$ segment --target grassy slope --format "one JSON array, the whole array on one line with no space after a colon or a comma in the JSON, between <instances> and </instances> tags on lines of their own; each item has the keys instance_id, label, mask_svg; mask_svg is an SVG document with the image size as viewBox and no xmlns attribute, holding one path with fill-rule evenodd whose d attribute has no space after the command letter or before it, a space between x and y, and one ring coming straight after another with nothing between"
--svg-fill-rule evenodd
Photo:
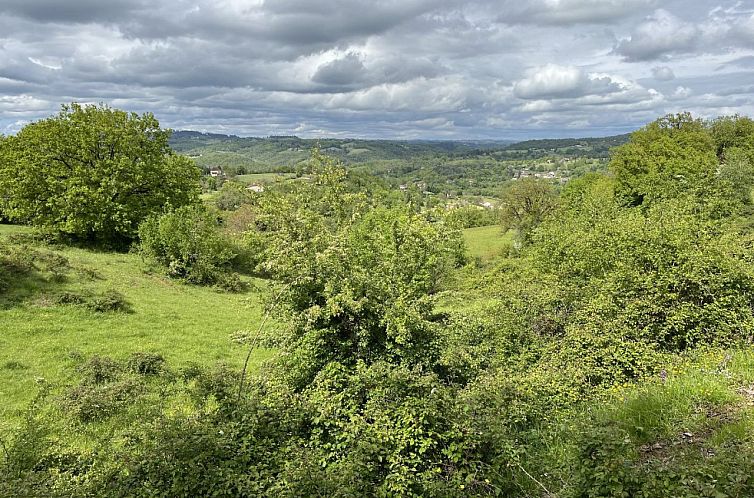
<instances>
[{"instance_id":1,"label":"grassy slope","mask_svg":"<svg viewBox=\"0 0 754 498\"><path fill-rule=\"evenodd\" d=\"M270 173L262 173L239 175L235 177L236 180L243 183L255 183L259 182L264 183L272 183L289 179L296 176L293 174L268 172Z\"/></svg>"},{"instance_id":2,"label":"grassy slope","mask_svg":"<svg viewBox=\"0 0 754 498\"><path fill-rule=\"evenodd\" d=\"M463 231L464 240L467 246L469 255L473 258L480 258L482 263L486 263L490 262L501 255L502 251L512 242L511 233L504 233L499 225L486 226L467 229Z\"/></svg>"},{"instance_id":3,"label":"grassy slope","mask_svg":"<svg viewBox=\"0 0 754 498\"><path fill-rule=\"evenodd\" d=\"M0 427L14 421L36 392L36 378L42 378L54 384L67 381L75 374L73 357L79 354L85 357L96 354L122 358L135 351L152 351L162 353L172 367L194 362L209 365L219 362L238 367L243 363L246 350L232 341L230 335L240 331L255 331L263 311L264 281L254 280L252 290L242 294L233 294L177 283L159 275L145 273L142 258L133 254L100 253L76 248L50 249L68 258L72 269L61 283L54 283L39 279L19 282L10 295L0 299L0 400ZM96 313L78 306L51 305L49 296L65 291L98 294L110 289L116 290L125 296L133 311L129 313ZM257 364L275 353L270 350L258 349L252 360ZM0 237L19 232L24 228L0 225ZM80 273L81 268L93 270L98 274L96 280Z\"/></svg>"}]
</instances>

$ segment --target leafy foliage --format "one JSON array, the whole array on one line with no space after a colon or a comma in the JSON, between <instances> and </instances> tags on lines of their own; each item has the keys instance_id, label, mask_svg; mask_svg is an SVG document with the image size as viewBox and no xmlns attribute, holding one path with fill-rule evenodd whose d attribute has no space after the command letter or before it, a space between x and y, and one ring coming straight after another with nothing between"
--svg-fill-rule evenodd
<instances>
[{"instance_id":1,"label":"leafy foliage","mask_svg":"<svg viewBox=\"0 0 754 498\"><path fill-rule=\"evenodd\" d=\"M518 235L519 240L524 243L528 242L534 229L555 211L557 203L557 192L551 184L545 181L531 178L525 178L515 182L506 189L502 195L501 208L503 230L514 229Z\"/></svg>"},{"instance_id":2,"label":"leafy foliage","mask_svg":"<svg viewBox=\"0 0 754 498\"><path fill-rule=\"evenodd\" d=\"M518 179L508 192L507 206L524 206L508 220L528 242L517 251L505 251L490 266L466 265L456 223L406 199L406 203L316 151L301 173L308 181L291 181L261 194L227 217L230 225L222 236L215 216L193 206L177 209L142 223L144 249L186 278L198 264L197 276L228 268L234 251L223 252L223 237L246 230L243 237L261 272L276 282L269 308L286 326L279 357L255 373L195 366L175 371L159 353L138 353L123 361L97 357L78 367L80 380L47 404L36 404L10 444L0 467L0 480L39 494L73 496L629 496L747 496L754 492L751 476L754 364L751 344L754 327L754 265L748 228L751 197L749 122L739 117L704 123L684 114L662 118L634 134L614 155L611 174L590 174L569 183L558 193L548 183ZM71 430L97 441L93 446L64 438L55 416L64 411Z\"/></svg>"},{"instance_id":3,"label":"leafy foliage","mask_svg":"<svg viewBox=\"0 0 754 498\"><path fill-rule=\"evenodd\" d=\"M217 218L199 206L185 206L161 215L154 215L143 222L139 229L140 249L143 255L161 265L170 276L182 279L194 284L222 284L232 281L231 264L236 255L231 244L219 231Z\"/></svg>"},{"instance_id":4,"label":"leafy foliage","mask_svg":"<svg viewBox=\"0 0 754 498\"><path fill-rule=\"evenodd\" d=\"M138 115L102 106L84 106L73 104L64 106L58 115L27 125L15 136L4 139L0 144L0 209L9 218L49 228L82 239L113 243L133 240L141 220L169 205L176 207L194 202L197 198L199 171L187 158L172 153L168 144L169 131L160 129L158 121L150 114Z\"/></svg>"}]
</instances>

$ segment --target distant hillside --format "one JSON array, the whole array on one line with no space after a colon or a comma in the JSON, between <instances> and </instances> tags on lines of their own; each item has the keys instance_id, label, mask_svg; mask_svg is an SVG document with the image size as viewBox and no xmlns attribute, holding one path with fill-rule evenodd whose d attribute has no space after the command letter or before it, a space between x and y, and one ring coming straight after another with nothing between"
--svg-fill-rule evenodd
<instances>
[{"instance_id":1,"label":"distant hillside","mask_svg":"<svg viewBox=\"0 0 754 498\"><path fill-rule=\"evenodd\" d=\"M604 168L611 147L625 143L629 135L595 138L580 138L533 140L515 143L502 140L466 140L462 141L333 139L306 139L294 136L246 137L190 131L176 131L169 142L175 151L190 157L200 166L206 169L220 166L230 175L251 175L263 173L293 173L309 158L313 147L319 147L325 154L341 159L344 163L398 184L417 184L433 192L472 192L478 195L494 193L501 184L527 168L536 172L561 171L552 177L568 177Z\"/></svg>"},{"instance_id":2,"label":"distant hillside","mask_svg":"<svg viewBox=\"0 0 754 498\"><path fill-rule=\"evenodd\" d=\"M348 164L360 164L374 161L407 159L438 154L473 154L480 151L500 150L511 144L511 141L470 140L462 141L437 141L421 140L413 141L346 139L305 139L294 136L272 136L264 138L252 137L244 138L232 135L214 134L180 130L173 133L170 142L172 148L178 152L194 158L199 165L207 167L216 166L237 168L243 166L246 172L268 171L272 167L283 168L292 167L308 158L312 149L318 146L327 154L338 157Z\"/></svg>"},{"instance_id":3,"label":"distant hillside","mask_svg":"<svg viewBox=\"0 0 754 498\"><path fill-rule=\"evenodd\" d=\"M562 155L588 156L595 157L607 157L610 148L624 144L629 140L631 134L623 134L614 136L602 137L572 138L556 139L547 139L529 140L515 143L510 145L505 148L506 151L526 151L530 153L536 152L547 153L558 153Z\"/></svg>"}]
</instances>

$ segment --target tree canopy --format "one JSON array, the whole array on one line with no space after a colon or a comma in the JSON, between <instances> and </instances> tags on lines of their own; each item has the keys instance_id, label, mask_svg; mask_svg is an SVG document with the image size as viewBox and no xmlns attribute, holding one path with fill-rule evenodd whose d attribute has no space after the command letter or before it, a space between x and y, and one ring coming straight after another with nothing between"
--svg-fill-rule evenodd
<instances>
[{"instance_id":1,"label":"tree canopy","mask_svg":"<svg viewBox=\"0 0 754 498\"><path fill-rule=\"evenodd\" d=\"M150 113L139 115L101 105L83 106L75 103L63 106L58 115L26 125L16 136L8 137L0 142L0 209L11 219L43 227L78 238L103 242L127 242L136 236L138 224L150 214L161 210L168 205L175 207L191 203L197 199L199 171L189 159L173 153L168 144L169 130L161 129L157 119Z\"/></svg>"}]
</instances>

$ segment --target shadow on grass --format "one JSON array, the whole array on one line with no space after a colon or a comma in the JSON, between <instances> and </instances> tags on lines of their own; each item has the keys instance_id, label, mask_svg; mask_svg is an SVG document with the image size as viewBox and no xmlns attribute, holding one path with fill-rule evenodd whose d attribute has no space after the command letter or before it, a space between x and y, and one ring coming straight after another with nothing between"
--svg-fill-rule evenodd
<instances>
[{"instance_id":1,"label":"shadow on grass","mask_svg":"<svg viewBox=\"0 0 754 498\"><path fill-rule=\"evenodd\" d=\"M80 306L96 313L117 312L129 313L133 311L123 295L112 289L98 294L67 291L63 288L72 273L86 280L97 280L101 278L95 270L71 265L67 258L56 252L22 243L10 238L10 240L0 240L0 309L8 309L31 301L43 306L69 305Z\"/></svg>"},{"instance_id":2,"label":"shadow on grass","mask_svg":"<svg viewBox=\"0 0 754 498\"><path fill-rule=\"evenodd\" d=\"M39 251L25 247L16 247L0 246L0 309L7 309L29 300L42 293L52 293L58 290L65 281L69 266L66 258L52 253L42 255Z\"/></svg>"}]
</instances>

